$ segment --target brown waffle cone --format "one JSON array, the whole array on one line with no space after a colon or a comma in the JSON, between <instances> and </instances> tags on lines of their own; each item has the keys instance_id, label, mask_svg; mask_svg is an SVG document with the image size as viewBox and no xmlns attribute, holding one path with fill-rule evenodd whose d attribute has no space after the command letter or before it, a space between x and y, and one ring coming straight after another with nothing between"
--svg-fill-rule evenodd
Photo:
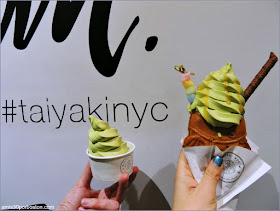
<instances>
[{"instance_id":1,"label":"brown waffle cone","mask_svg":"<svg viewBox=\"0 0 280 211\"><path fill-rule=\"evenodd\" d=\"M200 114L199 112L192 112L189 120L189 124L188 128L189 134L184 140L183 147L202 146L207 146L214 145L218 146L221 151L225 150L231 146L238 146L246 148L250 150L251 149L247 141L246 136L246 126L244 118L241 120L239 125L228 128L214 127L207 123ZM218 135L218 133L221 133L221 139Z\"/></svg>"}]
</instances>

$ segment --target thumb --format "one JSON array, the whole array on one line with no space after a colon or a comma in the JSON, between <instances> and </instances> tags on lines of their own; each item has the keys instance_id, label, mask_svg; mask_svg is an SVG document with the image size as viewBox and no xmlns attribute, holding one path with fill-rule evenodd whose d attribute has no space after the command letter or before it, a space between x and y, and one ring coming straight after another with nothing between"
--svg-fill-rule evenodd
<instances>
[{"instance_id":1,"label":"thumb","mask_svg":"<svg viewBox=\"0 0 280 211\"><path fill-rule=\"evenodd\" d=\"M216 195L216 188L222 172L223 168L223 158L219 156L217 156L212 160L211 160L208 166L200 183L200 188L203 189L203 192L211 194Z\"/></svg>"},{"instance_id":2,"label":"thumb","mask_svg":"<svg viewBox=\"0 0 280 211\"><path fill-rule=\"evenodd\" d=\"M76 185L81 186L83 186L90 187L90 183L92 179L92 174L90 165L89 161L88 161L86 166L79 179Z\"/></svg>"}]
</instances>

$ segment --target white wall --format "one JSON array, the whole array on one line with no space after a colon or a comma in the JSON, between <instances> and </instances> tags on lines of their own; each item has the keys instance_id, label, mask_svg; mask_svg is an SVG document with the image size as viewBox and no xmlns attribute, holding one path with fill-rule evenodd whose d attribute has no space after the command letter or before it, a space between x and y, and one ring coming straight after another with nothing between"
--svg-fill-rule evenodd
<instances>
[{"instance_id":1,"label":"white wall","mask_svg":"<svg viewBox=\"0 0 280 211\"><path fill-rule=\"evenodd\" d=\"M88 159L85 153L88 144L87 133L90 125L87 119L88 113L88 96L91 100L92 109L100 104L99 113L105 120L107 103L109 111L109 122L112 127L118 128L119 134L136 145L135 162L140 171L123 205L122 209L169 209L172 205L174 178L178 154L180 150L179 140L187 129L189 115L187 111L187 101L180 79L181 75L174 70L175 65L182 64L190 71L196 73L192 80L198 85L208 73L219 69L228 62L232 62L235 73L244 89L267 60L272 50L279 58L279 1L209 1L205 2L199 1L154 1L149 2L114 1L111 9L108 36L110 49L114 53L125 33L135 17L139 15L140 21L129 37L116 73L113 77L107 78L98 73L93 64L89 52L88 35L92 1L86 1L68 38L62 43L53 42L51 33L52 19L56 3L51 1L27 49L19 50L13 46L14 18L12 20L1 46L1 107L12 100L17 108L13 123L1 115L1 205L44 203L57 206L79 177ZM279 64L278 62L247 103L245 116L248 136L260 147L260 157L272 166L272 170L240 195L238 209L279 209ZM74 123L70 120L70 114L79 110L69 110L72 104L82 104L86 122ZM32 105L41 105L46 123L33 123L30 119L31 114L37 112L38 107L30 111ZM126 103L129 108L129 122L127 122L125 111L120 106L117 112L117 121L113 122L112 103ZM145 51L146 39L151 36L158 36L158 44L152 52ZM169 108L159 105L155 107L154 114L158 119L168 114L167 120L160 122L154 121L151 115L151 107L158 102L164 102ZM148 104L141 125L136 129L139 122L131 103L142 113L147 102ZM64 104L66 104L65 114L60 129L55 129L60 125L52 107L52 104L61 116ZM20 99L25 105L25 119L28 123L23 122L20 107ZM32 1L31 19L32 21L39 4ZM100 188L106 185L93 179L92 188ZM1 20L7 3L1 1ZM48 105L50 110L50 123L47 116ZM1 108L1 114L5 111Z\"/></svg>"}]
</instances>

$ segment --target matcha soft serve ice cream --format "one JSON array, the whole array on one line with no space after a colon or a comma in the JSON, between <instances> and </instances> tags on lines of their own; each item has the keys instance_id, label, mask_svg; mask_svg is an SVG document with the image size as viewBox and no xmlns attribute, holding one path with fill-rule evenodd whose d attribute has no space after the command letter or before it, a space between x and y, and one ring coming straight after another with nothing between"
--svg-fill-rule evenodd
<instances>
[{"instance_id":1,"label":"matcha soft serve ice cream","mask_svg":"<svg viewBox=\"0 0 280 211\"><path fill-rule=\"evenodd\" d=\"M197 110L207 123L215 127L221 127L228 128L235 125L239 125L245 111L244 109L245 101L243 97L244 93L243 89L240 85L238 78L234 74L233 69L231 63L227 63L221 70L213 72L206 76L202 83L198 87L196 92L196 96L193 102L188 109L189 111L193 110Z\"/></svg>"},{"instance_id":2,"label":"matcha soft serve ice cream","mask_svg":"<svg viewBox=\"0 0 280 211\"><path fill-rule=\"evenodd\" d=\"M88 133L89 139L89 144L88 153L91 155L99 157L104 157L120 155L125 153L129 151L129 149L126 142L123 141L121 136L118 135L117 129L113 128L110 127L108 123L101 120L93 116L89 116L89 120L91 124L92 127L90 129Z\"/></svg>"}]
</instances>

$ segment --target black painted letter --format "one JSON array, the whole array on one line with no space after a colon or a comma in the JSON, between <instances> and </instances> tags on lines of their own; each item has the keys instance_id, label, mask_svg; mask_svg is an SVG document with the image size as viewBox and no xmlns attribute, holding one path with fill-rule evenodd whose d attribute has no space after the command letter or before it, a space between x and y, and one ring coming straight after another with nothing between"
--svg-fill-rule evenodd
<instances>
[{"instance_id":1,"label":"black painted letter","mask_svg":"<svg viewBox=\"0 0 280 211\"><path fill-rule=\"evenodd\" d=\"M137 16L134 20L118 47L113 57L109 49L108 40L108 28L109 18L112 1L95 1L93 4L90 22L89 33L89 44L91 56L94 65L100 74L107 77L110 77L114 75L116 71L122 55L124 48L129 37L132 32L139 22L139 17Z\"/></svg>"},{"instance_id":2,"label":"black painted letter","mask_svg":"<svg viewBox=\"0 0 280 211\"><path fill-rule=\"evenodd\" d=\"M57 2L53 19L52 26L52 35L53 39L57 42L62 42L67 38L71 31L75 22L76 22L78 16L83 6L84 2L85 1L57 1Z\"/></svg>"},{"instance_id":3,"label":"black painted letter","mask_svg":"<svg viewBox=\"0 0 280 211\"><path fill-rule=\"evenodd\" d=\"M41 20L43 16L48 5L49 1L41 1L41 2L34 18L25 38L24 40L24 36L29 16L31 5L31 1L8 1L6 6L4 15L1 24L1 43L7 31L7 30L13 15L15 9L16 11L15 25L14 38L14 46L18 49L25 49L28 45Z\"/></svg>"}]
</instances>

